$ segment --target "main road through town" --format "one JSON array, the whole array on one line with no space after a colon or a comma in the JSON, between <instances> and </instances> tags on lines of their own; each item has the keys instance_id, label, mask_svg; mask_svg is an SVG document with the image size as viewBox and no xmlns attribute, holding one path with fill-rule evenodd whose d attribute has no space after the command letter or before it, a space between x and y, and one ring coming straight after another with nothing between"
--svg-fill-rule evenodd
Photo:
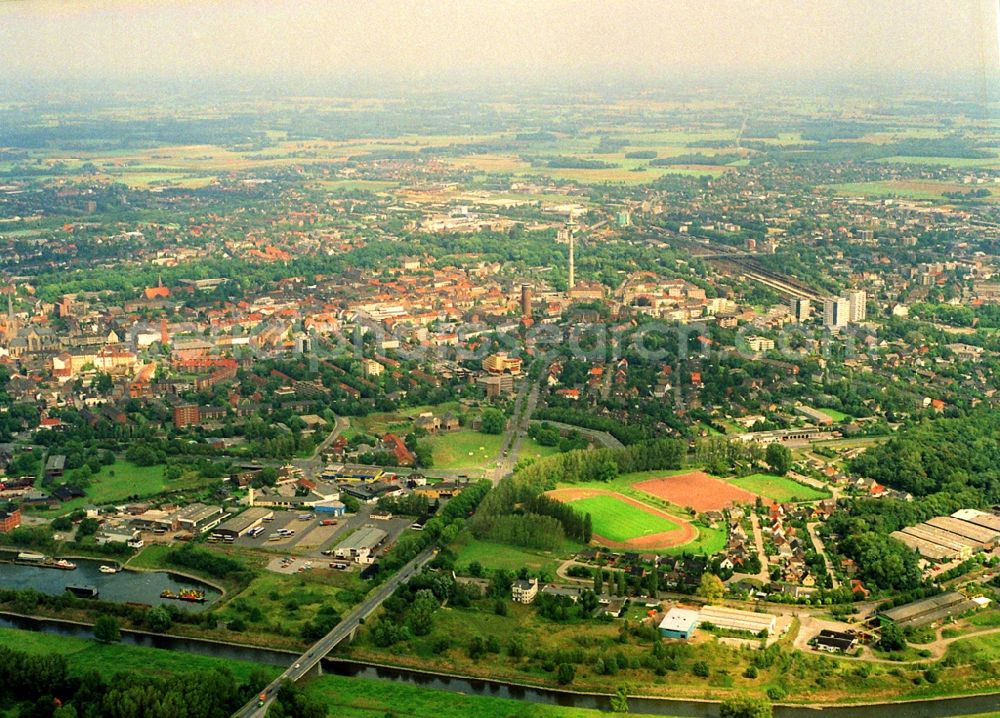
<instances>
[{"instance_id":1,"label":"main road through town","mask_svg":"<svg viewBox=\"0 0 1000 718\"><path fill-rule=\"evenodd\" d=\"M262 691L264 699L256 697L234 714L234 718L263 718L269 706L274 699L280 684L284 681L297 681L318 665L321 660L341 642L350 636L357 628L362 620L373 612L403 583L419 572L422 568L434 555L434 550L427 549L405 565L393 576L367 597L331 631L311 647L288 668Z\"/></svg>"},{"instance_id":2,"label":"main road through town","mask_svg":"<svg viewBox=\"0 0 1000 718\"><path fill-rule=\"evenodd\" d=\"M514 415L503 437L495 470L490 478L495 485L505 476L513 472L513 468L516 464L523 439L526 434L538 399L540 387L540 381L532 381L530 377L526 377L516 397L513 411Z\"/></svg>"}]
</instances>

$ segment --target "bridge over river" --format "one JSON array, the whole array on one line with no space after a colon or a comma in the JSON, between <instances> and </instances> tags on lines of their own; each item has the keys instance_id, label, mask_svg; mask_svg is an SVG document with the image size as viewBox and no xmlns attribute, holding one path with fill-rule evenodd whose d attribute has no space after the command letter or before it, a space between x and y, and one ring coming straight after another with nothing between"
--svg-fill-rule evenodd
<instances>
[{"instance_id":1,"label":"bridge over river","mask_svg":"<svg viewBox=\"0 0 1000 718\"><path fill-rule=\"evenodd\" d=\"M398 587L420 571L423 567L435 554L434 549L427 549L409 562L392 577L380 586L329 632L312 646L288 668L263 690L264 700L255 699L244 706L234 714L234 718L263 718L281 683L285 681L297 681L318 666L321 660L340 643L351 636L360 624L361 620L373 613Z\"/></svg>"}]
</instances>

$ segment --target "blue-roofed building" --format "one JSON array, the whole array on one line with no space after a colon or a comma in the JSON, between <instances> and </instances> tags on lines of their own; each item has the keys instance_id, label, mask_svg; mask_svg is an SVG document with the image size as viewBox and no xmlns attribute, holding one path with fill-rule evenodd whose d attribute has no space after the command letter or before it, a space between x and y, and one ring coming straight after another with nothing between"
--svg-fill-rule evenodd
<instances>
[{"instance_id":1,"label":"blue-roofed building","mask_svg":"<svg viewBox=\"0 0 1000 718\"><path fill-rule=\"evenodd\" d=\"M337 500L332 500L328 501L325 501L314 504L312 508L318 514L326 516L340 517L344 515L345 511L345 505L341 502Z\"/></svg>"}]
</instances>

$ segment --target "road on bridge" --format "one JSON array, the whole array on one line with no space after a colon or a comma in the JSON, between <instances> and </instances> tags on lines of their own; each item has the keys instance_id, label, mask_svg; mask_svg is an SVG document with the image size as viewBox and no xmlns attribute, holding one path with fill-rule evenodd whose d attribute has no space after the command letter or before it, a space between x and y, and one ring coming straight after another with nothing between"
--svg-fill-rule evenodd
<instances>
[{"instance_id":1,"label":"road on bridge","mask_svg":"<svg viewBox=\"0 0 1000 718\"><path fill-rule=\"evenodd\" d=\"M360 621L368 616L402 584L419 572L422 568L435 554L434 550L427 549L405 565L393 576L367 597L330 632L311 647L277 678L262 691L267 696L262 705L259 699L255 698L234 714L234 718L264 718L267 709L273 700L281 683L287 681L295 682L312 670L321 660L360 625Z\"/></svg>"}]
</instances>

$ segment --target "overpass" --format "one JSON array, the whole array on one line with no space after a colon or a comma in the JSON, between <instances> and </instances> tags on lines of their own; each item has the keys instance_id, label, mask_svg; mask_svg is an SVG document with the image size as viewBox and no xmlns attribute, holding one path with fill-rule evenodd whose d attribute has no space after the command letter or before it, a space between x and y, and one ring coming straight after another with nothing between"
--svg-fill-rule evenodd
<instances>
[{"instance_id":1,"label":"overpass","mask_svg":"<svg viewBox=\"0 0 1000 718\"><path fill-rule=\"evenodd\" d=\"M263 699L255 698L233 714L234 718L264 718L268 708L273 701L282 682L287 681L295 682L319 666L321 660L339 644L353 635L362 620L372 613L402 584L419 572L422 568L437 553L432 549L427 549L405 565L391 578L380 586L366 598L349 614L340 621L329 633L314 644L288 668L262 691Z\"/></svg>"}]
</instances>

